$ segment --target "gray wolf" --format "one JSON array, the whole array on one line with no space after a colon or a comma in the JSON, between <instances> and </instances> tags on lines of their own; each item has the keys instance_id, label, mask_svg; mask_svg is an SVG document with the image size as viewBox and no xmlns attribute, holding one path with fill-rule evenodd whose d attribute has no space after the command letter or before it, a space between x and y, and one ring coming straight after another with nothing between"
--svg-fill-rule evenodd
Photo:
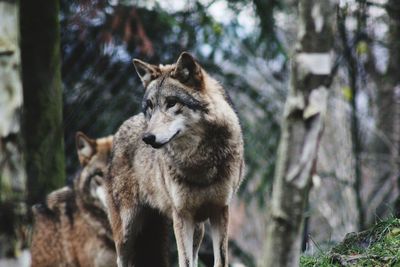
<instances>
[{"instance_id":1,"label":"gray wolf","mask_svg":"<svg viewBox=\"0 0 400 267\"><path fill-rule=\"evenodd\" d=\"M211 227L215 267L228 267L228 243L227 239L229 204L242 179L244 166L242 133L238 118L223 87L205 71L191 55L185 52L180 55L176 63L171 65L152 65L136 59L132 61L145 88L145 92L142 104L143 112L125 121L114 137L114 145L106 182L109 215L116 247L119 267L136 266L168 266L160 247L154 248L162 239L150 245L145 244L144 240L152 240L164 234L158 227L168 218L172 220L178 250L179 266L197 266L198 252L204 233L204 222L209 219ZM144 238L146 232L154 235ZM149 257L143 257L147 252Z\"/></svg>"},{"instance_id":2,"label":"gray wolf","mask_svg":"<svg viewBox=\"0 0 400 267\"><path fill-rule=\"evenodd\" d=\"M112 145L112 136L92 140L82 133L78 132L76 138L77 152L82 169L79 175L75 178L73 187L64 187L49 194L44 204L40 204L33 207L34 225L31 248L32 262L32 267L59 266L105 267L116 266L116 253L111 231L105 210L104 175Z\"/></svg>"}]
</instances>

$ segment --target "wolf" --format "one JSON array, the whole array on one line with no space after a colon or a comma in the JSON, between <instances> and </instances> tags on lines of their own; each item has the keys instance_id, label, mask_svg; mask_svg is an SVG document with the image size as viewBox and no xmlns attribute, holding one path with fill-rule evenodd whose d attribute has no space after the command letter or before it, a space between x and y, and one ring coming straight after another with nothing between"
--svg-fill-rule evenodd
<instances>
[{"instance_id":1,"label":"wolf","mask_svg":"<svg viewBox=\"0 0 400 267\"><path fill-rule=\"evenodd\" d=\"M133 63L145 89L142 105L142 112L124 122L115 135L112 155L106 180L108 211L117 252L118 267L136 266L168 266L168 261L159 258L165 256L158 249L153 253L155 245L162 241L158 240L151 245L145 244L144 240L154 240L164 233L156 227L171 219L178 250L179 267L188 267L197 266L199 249L204 233L204 222L209 219L211 227L215 267L228 267L228 239L227 235L230 200L242 181L244 170L243 153L244 149L242 132L238 117L225 90L216 80L211 77L189 53L183 52L175 63L170 65L153 65L134 58ZM145 232L154 234L151 238L144 238ZM142 258L145 253L150 255L146 258ZM156 235L152 227L158 230Z\"/></svg>"},{"instance_id":2,"label":"wolf","mask_svg":"<svg viewBox=\"0 0 400 267\"><path fill-rule=\"evenodd\" d=\"M72 187L66 186L53 192L48 195L45 203L33 206L34 227L32 237L31 252L32 267L63 266L107 267L116 266L116 254L110 226L107 218L104 185L104 176L112 145L112 136L93 140L79 131L76 135L76 142L79 161L82 167L80 173L75 179Z\"/></svg>"}]
</instances>

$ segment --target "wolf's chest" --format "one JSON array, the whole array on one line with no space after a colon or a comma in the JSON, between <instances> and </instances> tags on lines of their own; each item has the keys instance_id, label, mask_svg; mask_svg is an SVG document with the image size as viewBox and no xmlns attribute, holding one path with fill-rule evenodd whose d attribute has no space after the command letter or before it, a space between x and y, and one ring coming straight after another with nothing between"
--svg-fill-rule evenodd
<instances>
[{"instance_id":1,"label":"wolf's chest","mask_svg":"<svg viewBox=\"0 0 400 267\"><path fill-rule=\"evenodd\" d=\"M232 186L231 186L226 182L215 183L208 186L192 186L188 184L177 183L172 181L168 189L168 192L170 196L172 208L182 213L190 214L196 221L204 221L209 217L214 209L228 205L233 194Z\"/></svg>"}]
</instances>

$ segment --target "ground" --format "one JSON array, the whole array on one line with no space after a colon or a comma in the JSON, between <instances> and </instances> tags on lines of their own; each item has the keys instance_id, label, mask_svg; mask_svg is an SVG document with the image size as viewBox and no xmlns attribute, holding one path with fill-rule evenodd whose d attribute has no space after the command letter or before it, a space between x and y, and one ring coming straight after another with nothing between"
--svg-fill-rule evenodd
<instances>
[{"instance_id":1,"label":"ground","mask_svg":"<svg viewBox=\"0 0 400 267\"><path fill-rule=\"evenodd\" d=\"M396 218L391 218L384 221L379 222L374 226L368 230L358 233L351 233L347 234L343 242L337 245L328 252L320 251L318 255L312 256L302 256L301 261L301 267L307 267L348 266L377 266L381 267L400 266L400 219Z\"/></svg>"}]
</instances>

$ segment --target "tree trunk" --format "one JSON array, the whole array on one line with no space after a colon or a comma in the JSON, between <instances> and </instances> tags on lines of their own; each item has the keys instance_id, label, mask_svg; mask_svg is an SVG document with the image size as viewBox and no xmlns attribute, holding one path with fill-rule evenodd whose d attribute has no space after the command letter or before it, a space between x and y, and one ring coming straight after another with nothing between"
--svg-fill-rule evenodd
<instances>
[{"instance_id":1,"label":"tree trunk","mask_svg":"<svg viewBox=\"0 0 400 267\"><path fill-rule=\"evenodd\" d=\"M20 64L19 33L18 28L19 22L18 1L6 1L0 0L0 96L0 258L9 257L15 257L20 251L25 244L22 234L22 219L25 206L26 178L23 162L23 155L20 140L20 114L22 103L22 90L20 72Z\"/></svg>"},{"instance_id":2,"label":"tree trunk","mask_svg":"<svg viewBox=\"0 0 400 267\"><path fill-rule=\"evenodd\" d=\"M284 118L275 174L270 212L270 220L267 225L267 232L264 259L261 266L299 266L304 215L304 210L308 201L308 195L311 185L311 179L315 169L316 159L319 143L323 128L323 124L327 103L328 87L330 82L331 68L331 55L333 38L331 26L334 9L330 2L322 2L314 0L300 0L299 6L300 16L298 39L296 50L292 64L291 85L285 108Z\"/></svg>"},{"instance_id":3,"label":"tree trunk","mask_svg":"<svg viewBox=\"0 0 400 267\"><path fill-rule=\"evenodd\" d=\"M43 199L46 193L63 185L65 180L64 151L62 115L62 88L60 62L60 38L59 13L59 1L50 1L40 0L36 1L26 0L21 0L20 4L21 18L21 50L24 99L24 126L26 169L28 176L28 203L33 204Z\"/></svg>"},{"instance_id":4,"label":"tree trunk","mask_svg":"<svg viewBox=\"0 0 400 267\"><path fill-rule=\"evenodd\" d=\"M377 87L376 112L376 124L377 134L373 141L373 150L376 160L374 168L378 176L376 181L388 181L389 187L393 187L397 180L398 193L400 190L400 75L400 13L400 2L396 0L389 0L385 6L389 18L388 23L388 33L387 37L388 51L389 56L388 61L387 71L382 74L378 72L374 64L369 65L369 71L372 76ZM400 195L395 202L394 213L400 218ZM372 206L374 213L373 219L380 214L376 207ZM383 194L376 202L380 203L386 194ZM371 62L376 62L374 58ZM375 195L371 196L376 198Z\"/></svg>"},{"instance_id":5,"label":"tree trunk","mask_svg":"<svg viewBox=\"0 0 400 267\"><path fill-rule=\"evenodd\" d=\"M387 72L383 80L384 81L383 86L380 86L378 92L378 119L377 126L387 139L386 144L382 144L380 152L386 153L389 158L391 176L397 179L398 188L400 191L400 74L400 2L397 0L389 0L387 4L387 10L389 17L389 33L388 40L389 48L389 59ZM400 195L396 202L395 211L397 216L400 217Z\"/></svg>"},{"instance_id":6,"label":"tree trunk","mask_svg":"<svg viewBox=\"0 0 400 267\"><path fill-rule=\"evenodd\" d=\"M352 146L350 113L351 109L348 101L343 96L341 82L339 79L335 79L330 89L327 113L325 121L324 133L321 139L318 155L317 171L318 175L321 179L313 179L313 186L310 192L309 203L310 222L309 233L312 239L307 238L308 251L318 251L318 246L328 240L332 242L341 242L347 233L359 231L359 215L357 201L357 194L354 189L355 173L354 169L355 161Z\"/></svg>"},{"instance_id":7,"label":"tree trunk","mask_svg":"<svg viewBox=\"0 0 400 267\"><path fill-rule=\"evenodd\" d=\"M354 161L354 177L353 188L356 194L356 200L358 215L359 229L365 229L365 217L363 204L361 195L362 183L361 149L360 130L360 123L358 117L357 97L358 89L357 82L359 75L357 60L354 56L352 51L354 44L350 42L346 30L346 10L339 10L337 21L338 30L343 46L343 54L347 64L347 74L349 81L349 86L351 94L350 100L351 114L351 144ZM365 16L361 14L365 14L365 3L360 3L359 7L361 11L358 20L358 32L361 32L363 28Z\"/></svg>"}]
</instances>

